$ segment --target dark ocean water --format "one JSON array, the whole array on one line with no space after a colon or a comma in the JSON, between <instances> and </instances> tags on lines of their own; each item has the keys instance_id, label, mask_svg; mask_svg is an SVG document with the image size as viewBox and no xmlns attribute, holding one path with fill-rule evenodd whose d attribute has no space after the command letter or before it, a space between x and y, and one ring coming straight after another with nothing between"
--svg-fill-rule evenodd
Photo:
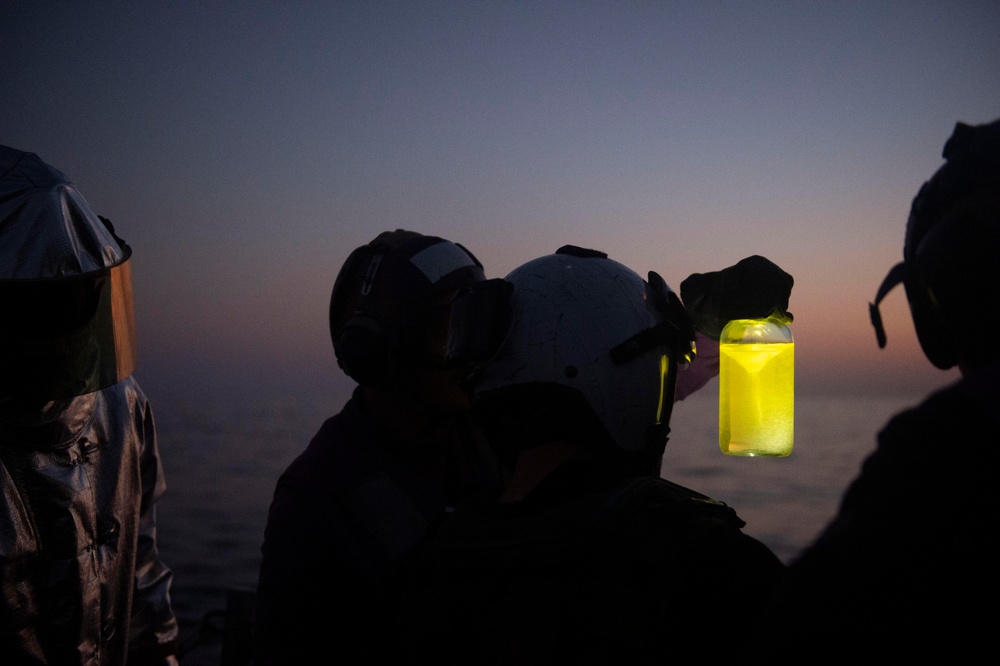
<instances>
[{"instance_id":1,"label":"dark ocean water","mask_svg":"<svg viewBox=\"0 0 1000 666\"><path fill-rule=\"evenodd\" d=\"M174 572L172 599L180 624L182 645L188 649L182 662L185 666L220 665L222 640L217 631L203 631L203 626L216 630L221 623L212 615L225 609L229 590L254 590L260 561L260 548L269 505L277 477L308 443L332 408L317 403L291 399L237 408L179 404L156 408L158 437L168 488L158 507L158 540L162 559Z\"/></svg>"},{"instance_id":2,"label":"dark ocean water","mask_svg":"<svg viewBox=\"0 0 1000 666\"><path fill-rule=\"evenodd\" d=\"M290 399L236 408L178 404L155 406L161 453L169 488L158 509L161 557L174 572L173 601L181 626L181 641L188 649L183 662L184 666L219 665L222 640L216 631L201 631L201 627L219 628L214 613L225 608L229 590L254 589L260 560L260 546L271 496L278 475L301 451L325 418L338 409L346 396L324 401ZM717 399L710 387L675 406L671 436L663 466L663 476L732 505L747 523L745 531L766 543L782 560L789 561L814 537L836 510L841 494L875 444L875 434L893 414L919 401L920 397L797 397L795 408L795 447L792 455L782 459L739 458L722 455L717 444Z\"/></svg>"}]
</instances>

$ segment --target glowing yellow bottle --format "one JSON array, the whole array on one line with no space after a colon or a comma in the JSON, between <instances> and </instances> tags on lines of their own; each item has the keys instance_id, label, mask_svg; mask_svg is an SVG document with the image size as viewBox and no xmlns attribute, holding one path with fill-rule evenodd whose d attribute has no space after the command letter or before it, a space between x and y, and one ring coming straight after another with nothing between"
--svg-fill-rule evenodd
<instances>
[{"instance_id":1,"label":"glowing yellow bottle","mask_svg":"<svg viewBox=\"0 0 1000 666\"><path fill-rule=\"evenodd\" d=\"M744 319L729 321L720 335L720 368L719 441L722 452L729 455L780 457L789 455L792 451L794 416L794 346L793 337L785 319L778 315L763 319Z\"/></svg>"}]
</instances>

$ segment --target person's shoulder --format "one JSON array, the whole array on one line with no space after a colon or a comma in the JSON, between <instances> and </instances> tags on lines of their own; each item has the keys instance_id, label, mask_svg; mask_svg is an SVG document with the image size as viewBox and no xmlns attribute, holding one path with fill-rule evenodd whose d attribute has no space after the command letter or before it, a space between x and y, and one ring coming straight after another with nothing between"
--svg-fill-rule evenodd
<instances>
[{"instance_id":1,"label":"person's shoulder","mask_svg":"<svg viewBox=\"0 0 1000 666\"><path fill-rule=\"evenodd\" d=\"M729 505L689 488L666 479L658 477L641 477L630 480L621 486L613 496L620 496L621 510L628 511L639 510L647 514L653 514L679 521L715 521L739 530L746 524Z\"/></svg>"},{"instance_id":2,"label":"person's shoulder","mask_svg":"<svg viewBox=\"0 0 1000 666\"><path fill-rule=\"evenodd\" d=\"M148 407L149 403L149 399L146 393L136 378L131 375L110 386L104 388L95 393L104 402L111 405L130 405L137 404Z\"/></svg>"},{"instance_id":3,"label":"person's shoulder","mask_svg":"<svg viewBox=\"0 0 1000 666\"><path fill-rule=\"evenodd\" d=\"M638 494L635 510L626 515L622 523L623 541L637 540L637 548L645 552L644 558L654 557L687 569L694 578L711 579L737 562L743 573L736 575L737 579L758 577L760 581L773 580L784 568L782 562L765 544L744 532L745 522L729 504L666 479L654 478L637 484ZM722 577L735 585L734 579Z\"/></svg>"},{"instance_id":4,"label":"person's shoulder","mask_svg":"<svg viewBox=\"0 0 1000 666\"><path fill-rule=\"evenodd\" d=\"M105 438L119 439L122 432L141 431L148 435L154 433L153 413L149 398L139 383L132 375L118 382L95 392L74 398L71 408L66 411L64 420L85 419L89 425L104 433ZM144 446L146 437L144 436L133 441Z\"/></svg>"},{"instance_id":5,"label":"person's shoulder","mask_svg":"<svg viewBox=\"0 0 1000 666\"><path fill-rule=\"evenodd\" d=\"M115 389L125 394L133 395L145 399L147 398L146 393L140 383L134 375L130 375L109 388L110 389Z\"/></svg>"},{"instance_id":6,"label":"person's shoulder","mask_svg":"<svg viewBox=\"0 0 1000 666\"><path fill-rule=\"evenodd\" d=\"M760 576L770 579L779 575L784 566L766 545L743 532L744 522L732 507L702 493L665 479L652 477L632 480L619 490L624 494L616 502L617 508L606 515L607 531L599 549L613 554L606 556L663 577L660 583L673 590L675 571L686 571L692 581L699 580L701 585L735 562L742 572L737 578Z\"/></svg>"},{"instance_id":7,"label":"person's shoulder","mask_svg":"<svg viewBox=\"0 0 1000 666\"><path fill-rule=\"evenodd\" d=\"M1000 401L1000 373L994 369L964 378L931 394L920 403L893 416L879 432L879 453L887 455L902 454L915 455L925 447L929 453L937 450L947 442L965 439L967 445L974 446L982 442L979 433L995 430L1000 424L1000 412L995 407Z\"/></svg>"},{"instance_id":8,"label":"person's shoulder","mask_svg":"<svg viewBox=\"0 0 1000 666\"><path fill-rule=\"evenodd\" d=\"M933 393L920 403L893 416L878 434L878 447L863 462L859 473L851 482L844 494L833 528L828 528L823 540L840 544L862 538L888 544L897 544L933 530L950 533L959 532L958 526L992 517L993 472L1000 453L993 444L998 423L995 397L1000 388L988 385L984 376L971 382L963 379ZM927 545L920 545L920 551L928 552Z\"/></svg>"},{"instance_id":9,"label":"person's shoulder","mask_svg":"<svg viewBox=\"0 0 1000 666\"><path fill-rule=\"evenodd\" d=\"M291 484L320 482L326 487L333 489L352 483L377 470L384 461L384 454L379 442L379 431L351 399L340 412L326 419L305 448L290 464L281 475Z\"/></svg>"}]
</instances>

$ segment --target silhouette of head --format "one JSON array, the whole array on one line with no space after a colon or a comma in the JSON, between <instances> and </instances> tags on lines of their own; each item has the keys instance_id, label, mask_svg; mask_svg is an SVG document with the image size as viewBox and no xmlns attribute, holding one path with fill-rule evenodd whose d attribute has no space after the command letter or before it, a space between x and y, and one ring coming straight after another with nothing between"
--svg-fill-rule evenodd
<instances>
[{"instance_id":1,"label":"silhouette of head","mask_svg":"<svg viewBox=\"0 0 1000 666\"><path fill-rule=\"evenodd\" d=\"M383 232L369 243L356 249L349 255L336 279L331 298L329 316L331 337L339 366L360 384L373 387L386 386L419 368L442 364L449 303L458 291L484 278L482 265L470 252L460 245L441 238L404 230ZM440 336L440 353L428 349L429 336Z\"/></svg>"},{"instance_id":2,"label":"silhouette of head","mask_svg":"<svg viewBox=\"0 0 1000 666\"><path fill-rule=\"evenodd\" d=\"M975 126L958 123L942 151L946 162L920 189L913 201L906 228L902 262L892 267L869 308L881 348L885 346L885 336L878 310L878 303L897 284L903 282L919 342L927 358L938 368L947 369L959 363L967 339L1000 325L1000 305L996 296L1000 291L1000 274L995 267L1000 258L1000 119L987 124Z\"/></svg>"}]
</instances>

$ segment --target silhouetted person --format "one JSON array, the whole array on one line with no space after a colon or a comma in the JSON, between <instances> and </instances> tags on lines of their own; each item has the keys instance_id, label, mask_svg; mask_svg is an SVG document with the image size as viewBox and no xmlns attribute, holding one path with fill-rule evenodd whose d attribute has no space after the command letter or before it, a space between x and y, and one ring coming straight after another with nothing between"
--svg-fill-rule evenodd
<instances>
[{"instance_id":1,"label":"silhouetted person","mask_svg":"<svg viewBox=\"0 0 1000 666\"><path fill-rule=\"evenodd\" d=\"M817 539L789 568L789 575L764 623L762 650L783 662L844 663L923 659L932 663L963 663L993 650L996 627L993 606L997 600L1000 520L995 505L1000 453L1000 348L994 338L1000 322L1000 120L980 127L958 123L942 154L947 162L923 185L913 201L906 229L902 262L893 268L881 286L871 310L880 345L886 344L877 305L896 284L903 282L920 345L931 363L942 370L958 365L961 379L894 417L878 435L878 444L843 497L839 512Z\"/></svg>"},{"instance_id":2,"label":"silhouetted person","mask_svg":"<svg viewBox=\"0 0 1000 666\"><path fill-rule=\"evenodd\" d=\"M408 564L389 633L398 644L400 662L447 664L632 664L667 661L696 651L702 661L735 654L754 613L784 568L769 548L740 531L744 523L729 506L659 477L679 369L693 359L695 332L683 304L655 272L647 280L602 253L566 245L554 254L531 260L502 279L481 283L454 303L449 358L485 361L474 379L474 419L511 473L501 492L485 492L463 503Z\"/></svg>"},{"instance_id":3,"label":"silhouetted person","mask_svg":"<svg viewBox=\"0 0 1000 666\"><path fill-rule=\"evenodd\" d=\"M499 469L491 452L470 423L468 391L460 382L465 373L444 363L451 300L461 290L485 278L481 264L466 248L447 240L403 230L386 232L350 254L336 279L330 305L330 330L339 367L360 384L340 413L326 421L307 448L279 478L268 517L258 589L256 626L259 664L356 663L372 660L393 637L385 635L380 606L387 590L391 590L401 561L440 524L449 510L470 493L499 484Z\"/></svg>"},{"instance_id":4,"label":"silhouetted person","mask_svg":"<svg viewBox=\"0 0 1000 666\"><path fill-rule=\"evenodd\" d=\"M0 664L123 665L176 664L177 626L168 594L173 574L157 558L155 504L165 490L152 411L144 393L131 375L136 362L131 274L131 250L106 219L98 217L68 178L32 154L0 145Z\"/></svg>"}]
</instances>

